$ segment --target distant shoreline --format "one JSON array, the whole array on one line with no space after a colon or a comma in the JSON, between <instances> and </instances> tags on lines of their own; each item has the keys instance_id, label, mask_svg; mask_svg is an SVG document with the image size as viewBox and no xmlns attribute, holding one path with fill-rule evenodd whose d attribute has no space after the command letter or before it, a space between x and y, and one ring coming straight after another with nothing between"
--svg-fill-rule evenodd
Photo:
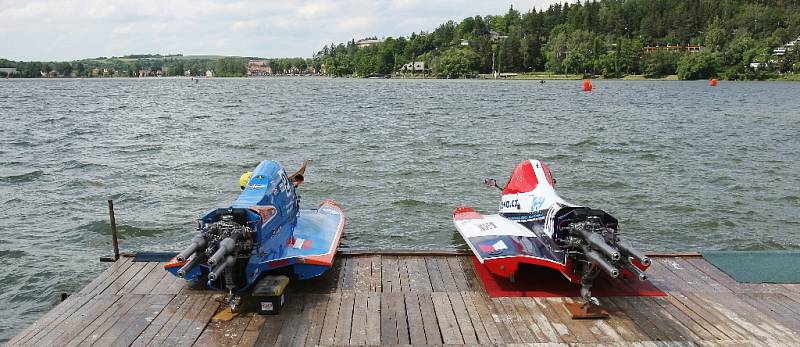
<instances>
[{"instance_id":1,"label":"distant shoreline","mask_svg":"<svg viewBox=\"0 0 800 347\"><path fill-rule=\"evenodd\" d=\"M95 80L126 79L136 80L167 79L202 80L225 79L252 79L293 78L364 79L362 80L377 79L410 80L449 80L444 78L425 76L398 76L382 78L374 77L343 76L341 77L325 75L274 75L272 76L250 76L228 77L201 77L169 76L157 77L153 76L145 77L112 76L104 77L38 77L34 78L24 77L0 78L0 81L5 80L74 80L78 79ZM491 74L480 74L476 77L451 79L455 80L488 80L507 81L511 80L520 81L577 81L586 79L600 81L604 80L609 81L682 81L687 82L707 80L680 80L677 75L670 75L654 78L649 78L642 75L630 75L620 78L608 78L600 76L586 77L580 75L562 74L510 74L493 79ZM800 74L796 74L777 78L767 78L759 80L719 80L726 82L737 82L741 81L758 82L778 81L787 82L800 82Z\"/></svg>"}]
</instances>

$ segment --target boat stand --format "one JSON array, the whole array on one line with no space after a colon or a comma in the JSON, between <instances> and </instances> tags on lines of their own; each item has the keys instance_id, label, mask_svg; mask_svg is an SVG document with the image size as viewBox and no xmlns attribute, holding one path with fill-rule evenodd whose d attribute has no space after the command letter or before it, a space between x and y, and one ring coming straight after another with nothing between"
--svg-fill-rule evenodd
<instances>
[{"instance_id":1,"label":"boat stand","mask_svg":"<svg viewBox=\"0 0 800 347\"><path fill-rule=\"evenodd\" d=\"M564 304L571 314L571 318L574 320L581 319L604 319L609 318L609 313L602 306L592 303L570 302L564 303Z\"/></svg>"}]
</instances>

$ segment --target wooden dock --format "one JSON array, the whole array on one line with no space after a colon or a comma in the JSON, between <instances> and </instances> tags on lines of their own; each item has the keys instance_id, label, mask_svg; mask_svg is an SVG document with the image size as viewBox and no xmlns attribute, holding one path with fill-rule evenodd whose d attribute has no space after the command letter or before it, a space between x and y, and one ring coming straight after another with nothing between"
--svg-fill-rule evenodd
<instances>
[{"instance_id":1,"label":"wooden dock","mask_svg":"<svg viewBox=\"0 0 800 347\"><path fill-rule=\"evenodd\" d=\"M468 256L453 252L364 254L351 251L338 257L336 267L323 278L291 285L283 312L277 316L243 314L228 322L212 322L211 318L224 306L212 298L217 292L188 288L184 281L167 274L158 262L133 262L131 257L123 257L87 286L67 299L9 341L10 346L90 346L256 346L329 345L494 345L518 344L647 346L677 345L728 346L800 346L800 284L739 284L700 257L658 257L648 272L654 284L669 294L665 297L624 297L600 298L612 316L606 320L571 320L563 304L575 298L491 298L486 295Z\"/></svg>"}]
</instances>

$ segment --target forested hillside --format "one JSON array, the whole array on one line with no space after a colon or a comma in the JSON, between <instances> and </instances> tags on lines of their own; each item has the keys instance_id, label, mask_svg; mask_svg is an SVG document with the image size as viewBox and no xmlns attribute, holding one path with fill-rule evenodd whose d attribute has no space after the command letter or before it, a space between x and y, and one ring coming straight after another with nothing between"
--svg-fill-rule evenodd
<instances>
[{"instance_id":1,"label":"forested hillside","mask_svg":"<svg viewBox=\"0 0 800 347\"><path fill-rule=\"evenodd\" d=\"M325 66L327 73L334 75L383 75L399 71L404 64L415 61L424 61L431 69L428 73L444 77L457 77L477 73L491 73L494 59L495 70L502 72L523 72L538 71L618 77L633 74L641 74L650 77L678 74L681 79L697 79L715 76L732 79L755 79L800 72L800 49L789 48L784 55L775 55L774 50L796 40L800 34L800 0L604 0L579 3L555 4L546 9L521 12L511 7L505 15L475 16L457 22L449 21L430 32L412 33L409 37L387 38L381 43L358 49L356 40L325 46L313 60Z\"/></svg>"}]
</instances>

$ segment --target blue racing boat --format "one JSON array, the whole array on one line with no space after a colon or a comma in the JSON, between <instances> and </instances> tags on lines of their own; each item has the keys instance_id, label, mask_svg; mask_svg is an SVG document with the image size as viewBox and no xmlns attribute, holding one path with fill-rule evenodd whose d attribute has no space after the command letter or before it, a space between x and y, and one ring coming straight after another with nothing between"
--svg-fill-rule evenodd
<instances>
[{"instance_id":1,"label":"blue racing boat","mask_svg":"<svg viewBox=\"0 0 800 347\"><path fill-rule=\"evenodd\" d=\"M192 239L192 244L163 266L171 273L197 284L205 283L209 288L228 291L232 295L250 287L264 274L287 268L300 280L320 276L332 267L335 254L343 233L346 218L341 208L333 200L326 200L316 209L300 209L297 188L303 181L307 162L294 174L288 175L278 162L269 160L260 163L249 178L243 181L243 192L231 206L211 210L198 220L198 234Z\"/></svg>"}]
</instances>

